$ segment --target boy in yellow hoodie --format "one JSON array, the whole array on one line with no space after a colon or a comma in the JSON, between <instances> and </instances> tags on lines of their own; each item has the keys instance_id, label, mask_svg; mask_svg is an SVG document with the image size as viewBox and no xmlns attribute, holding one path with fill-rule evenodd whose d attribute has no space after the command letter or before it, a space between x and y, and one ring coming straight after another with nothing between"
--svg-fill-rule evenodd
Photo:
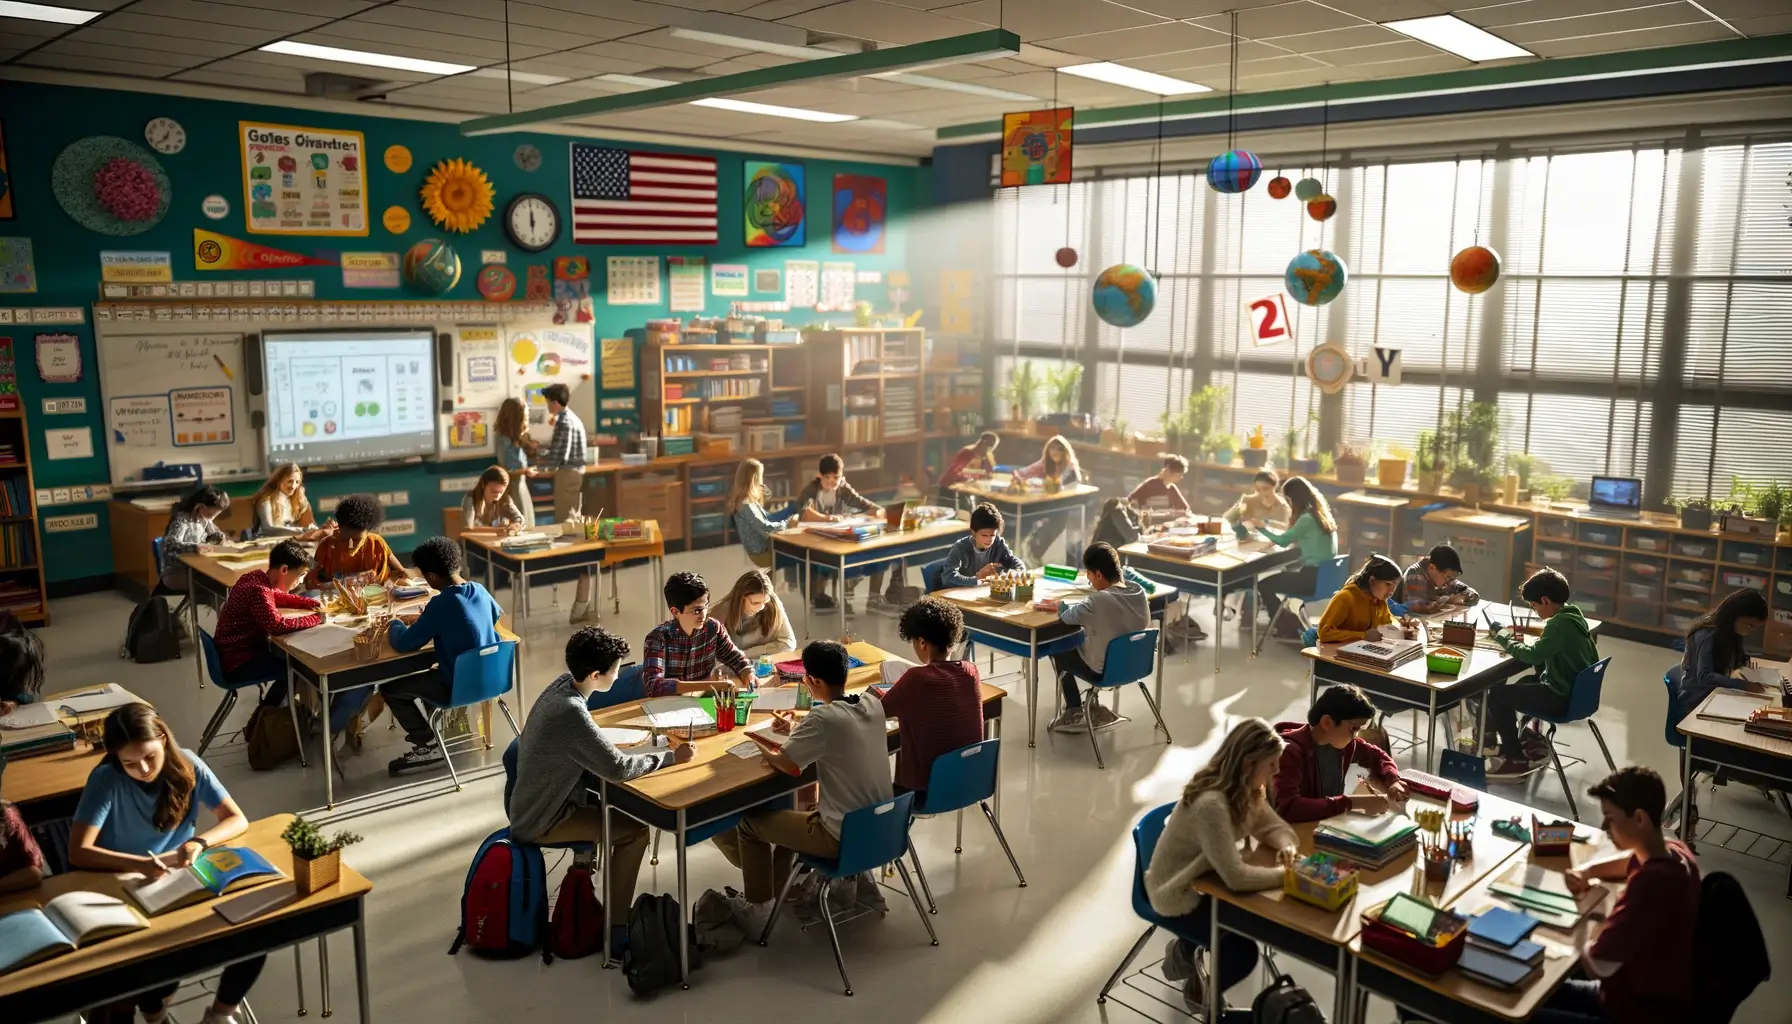
<instances>
[{"instance_id":1,"label":"boy in yellow hoodie","mask_svg":"<svg viewBox=\"0 0 1792 1024\"><path fill-rule=\"evenodd\" d=\"M1387 603L1402 583L1403 573L1398 565L1384 556L1372 555L1348 583L1331 598L1318 625L1318 641L1323 644L1344 644L1371 638L1371 630L1379 637L1381 626L1398 632Z\"/></svg>"}]
</instances>

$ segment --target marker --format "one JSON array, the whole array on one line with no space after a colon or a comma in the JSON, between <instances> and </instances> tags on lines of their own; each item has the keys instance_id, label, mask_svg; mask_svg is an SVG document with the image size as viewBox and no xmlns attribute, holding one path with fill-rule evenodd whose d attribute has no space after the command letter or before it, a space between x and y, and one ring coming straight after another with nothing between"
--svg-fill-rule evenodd
<instances>
[{"instance_id":1,"label":"marker","mask_svg":"<svg viewBox=\"0 0 1792 1024\"><path fill-rule=\"evenodd\" d=\"M213 353L214 360L229 380L234 381L234 374L217 353Z\"/></svg>"}]
</instances>

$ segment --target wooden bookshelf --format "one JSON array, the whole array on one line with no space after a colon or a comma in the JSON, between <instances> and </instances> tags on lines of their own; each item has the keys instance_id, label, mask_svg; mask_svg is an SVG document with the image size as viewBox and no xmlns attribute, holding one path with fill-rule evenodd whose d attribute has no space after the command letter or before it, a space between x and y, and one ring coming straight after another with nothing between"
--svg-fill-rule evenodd
<instances>
[{"instance_id":1,"label":"wooden bookshelf","mask_svg":"<svg viewBox=\"0 0 1792 1024\"><path fill-rule=\"evenodd\" d=\"M0 609L9 610L27 625L48 626L49 618L44 573L42 536L36 499L27 420L22 409L0 411L0 446L10 446L9 457L0 462Z\"/></svg>"}]
</instances>

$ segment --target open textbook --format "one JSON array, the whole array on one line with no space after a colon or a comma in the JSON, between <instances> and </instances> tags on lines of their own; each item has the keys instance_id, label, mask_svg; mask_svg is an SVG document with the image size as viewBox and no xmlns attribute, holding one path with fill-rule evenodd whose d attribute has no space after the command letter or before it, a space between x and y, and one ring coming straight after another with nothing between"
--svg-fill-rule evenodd
<instances>
[{"instance_id":1,"label":"open textbook","mask_svg":"<svg viewBox=\"0 0 1792 1024\"><path fill-rule=\"evenodd\" d=\"M215 847L204 851L186 867L170 871L156 879L141 881L129 890L129 894L148 915L154 916L275 877L285 876L253 849L234 847Z\"/></svg>"},{"instance_id":2,"label":"open textbook","mask_svg":"<svg viewBox=\"0 0 1792 1024\"><path fill-rule=\"evenodd\" d=\"M7 973L107 938L147 928L149 923L137 910L112 896L90 891L73 891L51 899L40 909L27 909L0 916L0 974Z\"/></svg>"}]
</instances>

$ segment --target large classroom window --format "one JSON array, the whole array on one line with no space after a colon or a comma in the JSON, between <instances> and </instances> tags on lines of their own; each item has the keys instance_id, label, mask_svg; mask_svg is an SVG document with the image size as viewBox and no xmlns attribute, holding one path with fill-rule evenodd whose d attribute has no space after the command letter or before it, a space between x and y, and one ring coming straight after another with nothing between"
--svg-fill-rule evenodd
<instances>
[{"instance_id":1,"label":"large classroom window","mask_svg":"<svg viewBox=\"0 0 1792 1024\"><path fill-rule=\"evenodd\" d=\"M1095 413L1146 430L1205 382L1231 388L1228 432L1244 435L1261 423L1270 439L1311 423L1323 403L1304 377L1303 355L1320 341L1338 341L1360 356L1377 344L1402 348L1406 383L1394 389L1353 382L1343 394L1335 427L1343 441L1409 445L1450 411L1476 399L1498 405L1504 454L1530 453L1573 481L1603 473L1649 477L1655 495L1726 495L1732 478L1792 479L1792 446L1760 443L1792 433L1792 377L1784 371L1792 293L1792 232L1787 223L1792 144L1780 139L1726 138L1688 147L1681 132L1622 146L1559 146L1437 159L1357 162L1341 167L1267 166L1263 178L1318 176L1341 203L1337 218L1315 223L1294 199L1273 201L1261 185L1242 197L1215 195L1198 172L1104 177L1063 187L997 191L994 320L1003 369L1023 359L1080 361L1095 370ZM1296 343L1260 348L1252 340L1246 303L1282 292L1281 273L1293 252L1315 246L1335 250L1351 269L1343 298L1317 310L1290 302ZM1089 315L1087 287L1099 269L1123 261L1158 271L1157 312L1137 329L1114 329ZM1446 279L1451 254L1479 242L1503 255L1502 283L1486 295L1464 295ZM1060 269L1052 255L1065 244L1078 250L1078 266ZM1682 367L1666 383L1663 366Z\"/></svg>"}]
</instances>

